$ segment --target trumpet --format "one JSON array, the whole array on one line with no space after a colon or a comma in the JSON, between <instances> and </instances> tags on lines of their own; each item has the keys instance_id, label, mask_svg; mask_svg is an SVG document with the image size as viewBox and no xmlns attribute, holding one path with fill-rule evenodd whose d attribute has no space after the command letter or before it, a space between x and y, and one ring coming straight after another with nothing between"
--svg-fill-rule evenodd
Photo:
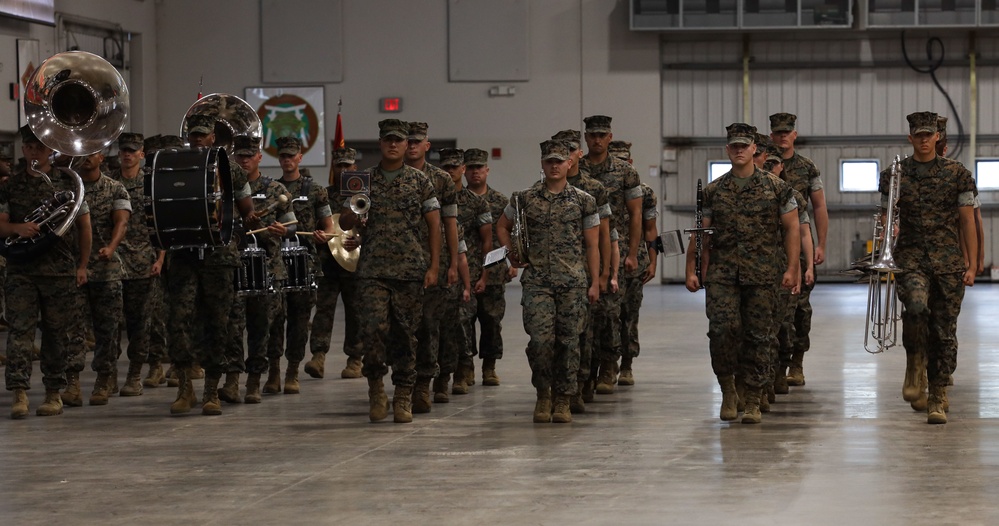
<instances>
[{"instance_id":1,"label":"trumpet","mask_svg":"<svg viewBox=\"0 0 999 526\"><path fill-rule=\"evenodd\" d=\"M370 209L371 203L370 198L367 194L359 193L351 196L349 203L349 207L353 213L363 219L367 214Z\"/></svg>"},{"instance_id":2,"label":"trumpet","mask_svg":"<svg viewBox=\"0 0 999 526\"><path fill-rule=\"evenodd\" d=\"M869 277L869 286L864 346L868 353L881 353L897 344L898 330L898 322L901 318L901 309L898 302L895 274L901 270L894 261L893 253L896 237L894 232L898 222L898 205L901 177L900 158L896 155L888 176L889 188L887 203L883 216L880 212L875 215L873 243L871 259L872 263L866 267Z\"/></svg>"},{"instance_id":3,"label":"trumpet","mask_svg":"<svg viewBox=\"0 0 999 526\"><path fill-rule=\"evenodd\" d=\"M510 251L514 259L523 264L529 263L529 258L530 240L528 234L526 214L521 205L521 198L518 194L514 199L515 218L510 237Z\"/></svg>"}]
</instances>

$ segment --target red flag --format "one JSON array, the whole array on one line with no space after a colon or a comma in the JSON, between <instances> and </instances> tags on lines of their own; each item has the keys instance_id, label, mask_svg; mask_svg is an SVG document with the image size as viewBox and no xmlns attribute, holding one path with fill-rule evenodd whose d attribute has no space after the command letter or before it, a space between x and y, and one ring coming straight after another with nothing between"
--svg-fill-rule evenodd
<instances>
[{"instance_id":1,"label":"red flag","mask_svg":"<svg viewBox=\"0 0 999 526\"><path fill-rule=\"evenodd\" d=\"M334 149L338 149L345 148L345 140L342 125L342 121L340 111L341 106L342 108L342 98L338 103L338 111L337 115L335 132L335 136L333 141Z\"/></svg>"},{"instance_id":2,"label":"red flag","mask_svg":"<svg viewBox=\"0 0 999 526\"><path fill-rule=\"evenodd\" d=\"M202 93L203 83L203 74L200 78L199 83L199 90L197 96L197 100L199 100L203 97Z\"/></svg>"}]
</instances>

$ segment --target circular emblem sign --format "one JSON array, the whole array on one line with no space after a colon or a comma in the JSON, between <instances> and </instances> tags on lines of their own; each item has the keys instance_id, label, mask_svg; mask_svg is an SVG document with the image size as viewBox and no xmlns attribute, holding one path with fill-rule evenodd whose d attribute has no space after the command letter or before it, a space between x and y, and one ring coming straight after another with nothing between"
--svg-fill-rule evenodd
<instances>
[{"instance_id":1,"label":"circular emblem sign","mask_svg":"<svg viewBox=\"0 0 999 526\"><path fill-rule=\"evenodd\" d=\"M315 109L305 100L297 95L289 94L284 94L272 97L263 102L258 110L264 134L262 148L266 153L274 157L278 157L276 140L281 137L290 136L300 139L303 145L302 150L303 155L309 151L314 145L314 138L318 136L319 128L319 117Z\"/></svg>"}]
</instances>

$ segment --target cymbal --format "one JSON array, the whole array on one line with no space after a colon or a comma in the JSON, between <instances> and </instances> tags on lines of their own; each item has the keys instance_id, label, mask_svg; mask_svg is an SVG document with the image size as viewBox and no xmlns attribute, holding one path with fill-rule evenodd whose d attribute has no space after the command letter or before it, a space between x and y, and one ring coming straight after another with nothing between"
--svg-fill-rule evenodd
<instances>
[{"instance_id":1,"label":"cymbal","mask_svg":"<svg viewBox=\"0 0 999 526\"><path fill-rule=\"evenodd\" d=\"M356 271L360 253L360 249L348 250L342 245L347 236L357 236L356 228L345 232L339 227L339 213L333 215L332 219L334 230L333 234L328 241L327 245L334 259L339 263L341 267L350 272Z\"/></svg>"}]
</instances>

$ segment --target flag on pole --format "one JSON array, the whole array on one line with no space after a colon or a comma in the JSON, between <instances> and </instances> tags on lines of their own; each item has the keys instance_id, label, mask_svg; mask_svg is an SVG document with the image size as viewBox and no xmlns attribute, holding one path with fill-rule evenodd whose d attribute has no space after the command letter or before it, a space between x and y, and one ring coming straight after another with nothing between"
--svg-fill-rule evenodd
<instances>
[{"instance_id":1,"label":"flag on pole","mask_svg":"<svg viewBox=\"0 0 999 526\"><path fill-rule=\"evenodd\" d=\"M203 90L202 92L203 84L203 76L202 74L199 80L199 90L197 96L197 100L200 100L203 96Z\"/></svg>"},{"instance_id":2,"label":"flag on pole","mask_svg":"<svg viewBox=\"0 0 999 526\"><path fill-rule=\"evenodd\" d=\"M342 107L342 97L338 103L338 111L336 121L335 136L333 142L334 149L338 149L345 148L345 140L342 126L342 122L341 115L340 111Z\"/></svg>"}]
</instances>

